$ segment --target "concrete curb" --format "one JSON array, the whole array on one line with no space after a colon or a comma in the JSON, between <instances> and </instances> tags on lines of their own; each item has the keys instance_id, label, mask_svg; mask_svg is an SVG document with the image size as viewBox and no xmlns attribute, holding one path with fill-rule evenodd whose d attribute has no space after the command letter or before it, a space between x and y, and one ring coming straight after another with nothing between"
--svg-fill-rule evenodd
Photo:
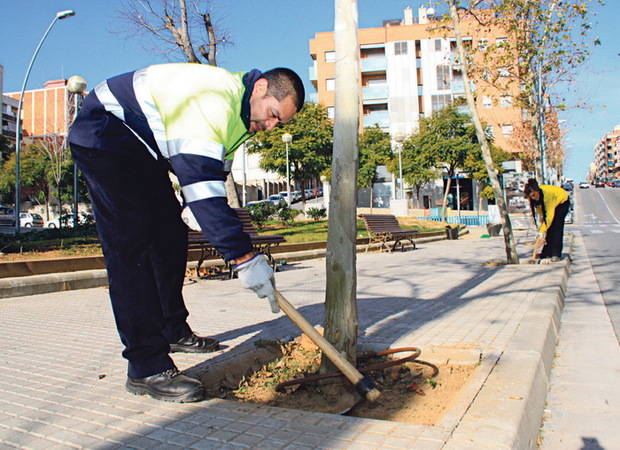
<instances>
[{"instance_id":1,"label":"concrete curb","mask_svg":"<svg viewBox=\"0 0 620 450\"><path fill-rule=\"evenodd\" d=\"M569 274L570 256L563 264L550 268L548 275L548 288L535 294L532 304L522 320L516 332L503 352L480 390L446 444L445 449L537 449L537 439L542 421L551 368L559 335L560 321ZM508 270L523 269L523 266L507 267ZM573 240L571 236L569 247L569 256ZM534 271L541 266L531 266Z\"/></svg>"},{"instance_id":2,"label":"concrete curb","mask_svg":"<svg viewBox=\"0 0 620 450\"><path fill-rule=\"evenodd\" d=\"M108 281L106 269L95 269L93 270L83 270L72 272L61 272L27 276L0 278L0 299L7 298L40 294L55 292L108 286ZM325 257L326 249L318 249L285 253L278 253L273 256L277 259L291 262ZM416 244L445 240L445 236L435 236L416 240ZM365 251L367 245L357 245L357 253ZM193 269L196 265L196 261L188 262L188 267ZM378 248L380 244L373 244L370 249ZM217 261L214 265L223 265L223 261ZM58 261L54 261L55 266L59 265ZM468 231L464 231L460 235L468 233Z\"/></svg>"}]
</instances>

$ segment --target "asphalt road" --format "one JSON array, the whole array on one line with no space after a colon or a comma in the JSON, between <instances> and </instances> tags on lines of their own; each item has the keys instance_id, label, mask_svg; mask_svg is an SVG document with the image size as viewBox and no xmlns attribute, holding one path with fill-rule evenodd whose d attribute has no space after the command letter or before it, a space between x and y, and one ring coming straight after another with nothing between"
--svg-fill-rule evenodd
<instances>
[{"instance_id":1,"label":"asphalt road","mask_svg":"<svg viewBox=\"0 0 620 450\"><path fill-rule=\"evenodd\" d=\"M575 189L576 210L575 223L566 228L580 231L584 239L587 252L617 338L620 344L620 201L620 188L594 188L588 189Z\"/></svg>"}]
</instances>

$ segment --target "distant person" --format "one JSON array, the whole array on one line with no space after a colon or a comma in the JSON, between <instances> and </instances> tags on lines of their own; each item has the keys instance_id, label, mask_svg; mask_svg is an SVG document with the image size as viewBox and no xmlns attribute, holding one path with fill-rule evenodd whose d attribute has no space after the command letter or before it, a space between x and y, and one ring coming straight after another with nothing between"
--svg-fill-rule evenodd
<instances>
[{"instance_id":1,"label":"distant person","mask_svg":"<svg viewBox=\"0 0 620 450\"><path fill-rule=\"evenodd\" d=\"M171 170L179 180L183 197L209 241L237 271L242 285L271 302L272 311L278 312L273 282L273 272L264 255L253 253L250 238L243 230L241 222L227 203L225 182L236 149L254 132L271 130L279 124L288 122L303 106L304 88L299 76L289 69L279 68L264 72L231 73L221 68L197 64L162 64L117 76L100 83L87 97L68 135L73 157L85 176L96 219L96 224L106 263L112 306L120 338L125 347L123 355L128 361L127 391L136 394L147 394L157 399L180 402L198 401L204 399L204 389L200 381L179 374L169 352L210 352L220 348L216 339L197 336L186 322L188 315L182 294L187 254L187 228L181 219L181 209L168 175Z\"/></svg>"},{"instance_id":2,"label":"distant person","mask_svg":"<svg viewBox=\"0 0 620 450\"><path fill-rule=\"evenodd\" d=\"M563 238L565 218L568 212L570 205L569 196L567 192L560 187L548 185L539 185L535 179L531 178L527 182L524 188L524 195L529 199L531 208L535 223L537 215L540 222L538 229L537 240L544 240L545 244L542 250L538 255L539 259L549 259L553 262L560 261L563 247Z\"/></svg>"}]
</instances>

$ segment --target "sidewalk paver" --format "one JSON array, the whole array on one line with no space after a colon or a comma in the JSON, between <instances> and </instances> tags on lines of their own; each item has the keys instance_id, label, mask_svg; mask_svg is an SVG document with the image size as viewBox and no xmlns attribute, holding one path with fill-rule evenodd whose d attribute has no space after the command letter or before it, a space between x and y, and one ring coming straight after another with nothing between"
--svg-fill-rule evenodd
<instances>
[{"instance_id":1,"label":"sidewalk paver","mask_svg":"<svg viewBox=\"0 0 620 450\"><path fill-rule=\"evenodd\" d=\"M58 446L66 448L366 448L443 448L472 400L459 404L458 411L433 427L289 410L215 399L195 404L173 404L132 396L124 391L126 363L120 356L121 351L105 287L0 299L0 446L43 448ZM504 259L503 238L444 241L421 245L417 251L358 254L358 297L360 346L370 348L413 346L424 348L447 347L469 350L482 356L484 370L491 371L500 354L509 347L521 324L544 295L558 295L544 289L554 285L557 291L562 281L562 266L485 267L482 262ZM300 334L286 316L271 314L266 302L241 289L238 280L204 280L186 283L184 293L190 312L190 323L196 332L216 336L226 348L221 352L207 355L173 354L178 367L193 375L251 353L258 339L286 339ZM322 324L325 275L325 259L298 261L277 274L278 287L295 307L313 324ZM524 256L531 249L522 248Z\"/></svg>"}]
</instances>

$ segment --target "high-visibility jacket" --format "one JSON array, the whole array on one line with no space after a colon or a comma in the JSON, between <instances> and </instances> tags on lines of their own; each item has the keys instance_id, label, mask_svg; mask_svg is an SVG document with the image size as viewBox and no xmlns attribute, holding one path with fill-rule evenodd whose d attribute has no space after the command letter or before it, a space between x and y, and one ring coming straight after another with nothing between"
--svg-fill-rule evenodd
<instances>
[{"instance_id":1,"label":"high-visibility jacket","mask_svg":"<svg viewBox=\"0 0 620 450\"><path fill-rule=\"evenodd\" d=\"M235 151L250 135L248 131L250 114L249 99L255 81L262 75L257 69L247 73L232 73L220 68L205 65L181 63L157 65L111 78L97 85L86 98L69 134L69 142L84 147L122 153L135 146L135 136L155 159L166 159L179 181L184 198L210 242L223 254L226 260L237 258L251 251L250 237L243 232L241 223L226 202L225 182Z\"/></svg>"},{"instance_id":2,"label":"high-visibility jacket","mask_svg":"<svg viewBox=\"0 0 620 450\"><path fill-rule=\"evenodd\" d=\"M555 214L556 207L568 200L568 193L563 189L561 187L548 185L539 185L540 188L543 194L546 217L543 217L541 206L537 206L536 210L540 219L539 233L545 233L552 224Z\"/></svg>"}]
</instances>

